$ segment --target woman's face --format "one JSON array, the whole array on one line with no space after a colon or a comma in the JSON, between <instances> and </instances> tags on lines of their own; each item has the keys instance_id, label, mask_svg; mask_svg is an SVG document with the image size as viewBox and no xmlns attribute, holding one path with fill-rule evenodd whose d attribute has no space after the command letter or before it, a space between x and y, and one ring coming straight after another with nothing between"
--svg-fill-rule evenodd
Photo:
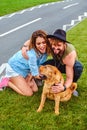
<instances>
[{"instance_id":1,"label":"woman's face","mask_svg":"<svg viewBox=\"0 0 87 130\"><path fill-rule=\"evenodd\" d=\"M46 47L47 47L45 39L42 37L37 37L36 40L36 48L39 52L43 54L46 53Z\"/></svg>"}]
</instances>

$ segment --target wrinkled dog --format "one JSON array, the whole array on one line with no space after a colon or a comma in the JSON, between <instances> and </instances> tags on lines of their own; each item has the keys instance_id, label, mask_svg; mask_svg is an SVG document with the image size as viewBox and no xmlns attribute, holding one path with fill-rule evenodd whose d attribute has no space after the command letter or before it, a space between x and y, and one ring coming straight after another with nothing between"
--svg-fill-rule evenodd
<instances>
[{"instance_id":1,"label":"wrinkled dog","mask_svg":"<svg viewBox=\"0 0 87 130\"><path fill-rule=\"evenodd\" d=\"M55 114L58 115L59 113L59 105L60 101L67 101L71 98L73 91L77 88L77 84L76 83L72 83L71 87L67 88L65 91L58 93L54 94L51 89L51 86L57 83L61 83L64 84L64 79L60 71L55 67L51 65L44 65L46 66L41 66L40 69L39 68L41 74L45 76L44 80L44 84L42 93L40 105L37 111L38 112L39 112L43 109L46 98L48 98L52 100L55 100Z\"/></svg>"}]
</instances>

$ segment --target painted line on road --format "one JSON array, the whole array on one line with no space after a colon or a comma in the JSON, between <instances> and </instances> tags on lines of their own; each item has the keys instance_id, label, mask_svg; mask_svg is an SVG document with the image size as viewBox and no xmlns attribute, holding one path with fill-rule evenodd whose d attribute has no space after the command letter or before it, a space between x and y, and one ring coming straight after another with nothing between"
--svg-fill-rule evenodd
<instances>
[{"instance_id":1,"label":"painted line on road","mask_svg":"<svg viewBox=\"0 0 87 130\"><path fill-rule=\"evenodd\" d=\"M9 18L15 15L17 13L12 13L9 17Z\"/></svg>"},{"instance_id":2,"label":"painted line on road","mask_svg":"<svg viewBox=\"0 0 87 130\"><path fill-rule=\"evenodd\" d=\"M67 31L68 30L72 28L73 27L83 20L83 19L87 18L87 12L84 12L84 14L77 17L79 18L73 20L72 19L70 24L63 25L63 30ZM69 28L69 29L68 29L68 28Z\"/></svg>"},{"instance_id":3,"label":"painted line on road","mask_svg":"<svg viewBox=\"0 0 87 130\"><path fill-rule=\"evenodd\" d=\"M9 34L22 28L29 25L42 19L43 18L38 18L34 20L22 25L11 30L0 35L0 37L2 37Z\"/></svg>"},{"instance_id":4,"label":"painted line on road","mask_svg":"<svg viewBox=\"0 0 87 130\"><path fill-rule=\"evenodd\" d=\"M78 5L80 3L73 3L75 4L71 4L67 6L63 7L63 9L66 9L71 7L74 6Z\"/></svg>"},{"instance_id":5,"label":"painted line on road","mask_svg":"<svg viewBox=\"0 0 87 130\"><path fill-rule=\"evenodd\" d=\"M67 0L69 1L61 1L48 3L39 5L29 8L16 12L8 15L2 16L1 15L0 20L5 19L3 18L7 19L12 17L18 14L22 14L27 11L33 11L35 9L47 6L55 4L58 4L62 2L68 2L72 0Z\"/></svg>"}]
</instances>

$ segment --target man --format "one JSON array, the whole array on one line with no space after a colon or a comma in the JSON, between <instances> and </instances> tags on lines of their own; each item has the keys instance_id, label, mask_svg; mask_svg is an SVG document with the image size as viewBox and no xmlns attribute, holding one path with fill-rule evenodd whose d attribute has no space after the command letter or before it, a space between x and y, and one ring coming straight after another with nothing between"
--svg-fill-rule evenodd
<instances>
[{"instance_id":1,"label":"man","mask_svg":"<svg viewBox=\"0 0 87 130\"><path fill-rule=\"evenodd\" d=\"M56 65L56 66L61 72L66 74L66 79L64 85L60 84L56 84L58 85L52 87L53 92L58 93L56 92L60 92L66 90L66 88L70 87L72 83L73 82L77 82L77 81L80 77L82 73L83 67L82 65L78 60L77 54L75 49L73 45L69 43L66 39L66 33L65 31L61 29L57 29L53 34L54 35L47 35L47 36L49 39L50 43L50 47L53 53L52 52L53 58L53 59L46 62L44 63L47 64ZM74 94L77 96L78 93L76 93L76 90Z\"/></svg>"},{"instance_id":2,"label":"man","mask_svg":"<svg viewBox=\"0 0 87 130\"><path fill-rule=\"evenodd\" d=\"M82 73L83 69L83 66L82 65L78 60L77 54L75 49L73 45L69 43L66 39L66 33L65 31L61 29L57 29L53 34L54 35L47 35L48 38L50 43L49 44L50 48L52 52L53 59L51 59L45 62L44 65L46 64L50 64L57 67L61 72L66 74L66 78L63 86L61 83L57 84L54 86L52 86L52 90L55 94L56 93L66 90L66 88L70 87L72 83L73 82L77 82L77 81L80 77ZM78 96L78 92L76 90L74 93L75 96Z\"/></svg>"}]
</instances>

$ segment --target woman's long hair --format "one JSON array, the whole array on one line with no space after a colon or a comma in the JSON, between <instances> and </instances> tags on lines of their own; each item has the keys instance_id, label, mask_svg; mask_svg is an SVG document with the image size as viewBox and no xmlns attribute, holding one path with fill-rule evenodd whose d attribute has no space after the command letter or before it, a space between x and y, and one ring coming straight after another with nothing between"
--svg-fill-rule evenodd
<instances>
[{"instance_id":1,"label":"woman's long hair","mask_svg":"<svg viewBox=\"0 0 87 130\"><path fill-rule=\"evenodd\" d=\"M51 53L50 54L51 50L50 52L49 42L47 38L47 33L45 31L41 30L36 30L38 31L33 32L31 38L30 37L30 42L29 49L30 49L34 48L37 53L38 53L38 51L36 47L36 39L39 37L44 38L47 46L46 49L47 47L46 52L49 56Z\"/></svg>"}]
</instances>

